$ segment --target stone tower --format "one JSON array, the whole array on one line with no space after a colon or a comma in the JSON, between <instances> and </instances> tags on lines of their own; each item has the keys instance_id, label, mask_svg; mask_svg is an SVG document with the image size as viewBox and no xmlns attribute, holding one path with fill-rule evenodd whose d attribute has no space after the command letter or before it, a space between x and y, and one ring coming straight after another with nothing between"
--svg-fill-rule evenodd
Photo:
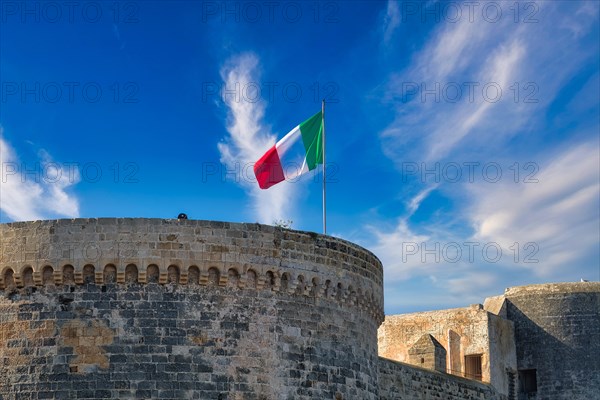
<instances>
[{"instance_id":1,"label":"stone tower","mask_svg":"<svg viewBox=\"0 0 600 400\"><path fill-rule=\"evenodd\" d=\"M187 220L135 219L78 219L0 224L0 394L0 398L117 399L378 399L377 329L383 318L382 265L372 253L351 243L336 238L260 225Z\"/></svg>"},{"instance_id":2,"label":"stone tower","mask_svg":"<svg viewBox=\"0 0 600 400\"><path fill-rule=\"evenodd\" d=\"M503 297L506 317L514 322L519 386L519 400L553 399L551 400L600 399L600 282L581 282L579 283L561 283L521 286L507 289Z\"/></svg>"}]
</instances>

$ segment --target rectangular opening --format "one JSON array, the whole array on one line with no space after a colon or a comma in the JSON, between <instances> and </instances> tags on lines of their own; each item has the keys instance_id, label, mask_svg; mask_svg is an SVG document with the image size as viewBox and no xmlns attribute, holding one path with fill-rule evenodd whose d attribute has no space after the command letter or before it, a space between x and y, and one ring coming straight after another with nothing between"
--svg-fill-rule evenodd
<instances>
[{"instance_id":1,"label":"rectangular opening","mask_svg":"<svg viewBox=\"0 0 600 400\"><path fill-rule=\"evenodd\" d=\"M519 392L527 394L530 393L537 393L537 378L536 369L526 369L524 370L518 370L519 378Z\"/></svg>"},{"instance_id":2,"label":"rectangular opening","mask_svg":"<svg viewBox=\"0 0 600 400\"><path fill-rule=\"evenodd\" d=\"M482 357L481 353L476 355L469 355L465 356L465 377L481 381L482 379Z\"/></svg>"}]
</instances>

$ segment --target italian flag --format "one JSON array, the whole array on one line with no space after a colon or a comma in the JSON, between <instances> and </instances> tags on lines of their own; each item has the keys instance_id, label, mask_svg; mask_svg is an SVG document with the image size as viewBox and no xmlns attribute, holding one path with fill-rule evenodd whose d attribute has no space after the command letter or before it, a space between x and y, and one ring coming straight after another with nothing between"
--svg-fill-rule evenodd
<instances>
[{"instance_id":1,"label":"italian flag","mask_svg":"<svg viewBox=\"0 0 600 400\"><path fill-rule=\"evenodd\" d=\"M303 174L316 168L317 164L323 164L323 121L322 112L320 111L294 128L265 153L256 163L254 167L254 172L261 189L266 189L284 180L291 180Z\"/></svg>"}]
</instances>

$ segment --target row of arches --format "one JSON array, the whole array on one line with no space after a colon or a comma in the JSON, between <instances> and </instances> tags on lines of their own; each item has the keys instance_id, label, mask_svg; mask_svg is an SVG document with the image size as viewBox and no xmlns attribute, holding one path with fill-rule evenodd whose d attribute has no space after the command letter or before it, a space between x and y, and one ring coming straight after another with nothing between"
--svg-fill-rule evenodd
<instances>
[{"instance_id":1,"label":"row of arches","mask_svg":"<svg viewBox=\"0 0 600 400\"><path fill-rule=\"evenodd\" d=\"M286 271L273 268L262 271L258 269L233 267L220 269L216 267L201 267L194 265L184 268L172 264L162 271L156 263L140 269L136 264L128 264L120 272L114 264L106 264L102 270L89 263L77 271L73 265L67 264L58 270L48 264L35 272L31 266L23 266L20 271L15 271L10 267L5 267L0 274L0 289L13 289L23 287L54 285L95 284L125 284L148 283L197 285L270 290L297 295L328 298L377 312L379 308L372 291L338 281Z\"/></svg>"}]
</instances>

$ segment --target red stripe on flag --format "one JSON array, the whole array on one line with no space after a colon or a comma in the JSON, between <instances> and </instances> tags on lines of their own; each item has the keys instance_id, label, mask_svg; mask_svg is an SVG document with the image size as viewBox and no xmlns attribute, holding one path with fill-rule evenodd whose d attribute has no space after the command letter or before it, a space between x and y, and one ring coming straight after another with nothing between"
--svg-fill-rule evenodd
<instances>
[{"instance_id":1,"label":"red stripe on flag","mask_svg":"<svg viewBox=\"0 0 600 400\"><path fill-rule=\"evenodd\" d=\"M284 180L285 180L283 169L281 165L280 159L275 146L273 146L258 160L254 166L254 172L260 188L262 189L266 189Z\"/></svg>"}]
</instances>

